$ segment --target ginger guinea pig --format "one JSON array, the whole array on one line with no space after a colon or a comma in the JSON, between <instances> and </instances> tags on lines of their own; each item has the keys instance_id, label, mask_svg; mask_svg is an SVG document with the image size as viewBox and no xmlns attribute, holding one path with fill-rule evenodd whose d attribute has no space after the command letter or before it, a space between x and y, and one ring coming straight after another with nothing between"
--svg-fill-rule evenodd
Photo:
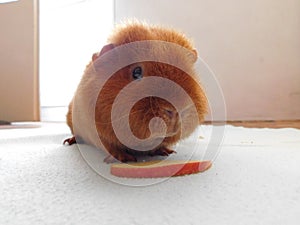
<instances>
[{"instance_id":1,"label":"ginger guinea pig","mask_svg":"<svg viewBox=\"0 0 300 225\"><path fill-rule=\"evenodd\" d=\"M74 136L64 141L72 144L76 142L83 142L104 150L110 154L105 159L106 163L118 160L122 162L131 161L136 161L138 155L160 155L167 156L174 152L170 147L188 136L203 122L207 109L207 99L194 68L197 57L197 53L190 41L183 34L171 29L133 22L117 27L108 40L108 44L104 46L100 52L93 55L92 60L87 66L81 81L69 106L67 117L67 122Z\"/></svg>"}]
</instances>

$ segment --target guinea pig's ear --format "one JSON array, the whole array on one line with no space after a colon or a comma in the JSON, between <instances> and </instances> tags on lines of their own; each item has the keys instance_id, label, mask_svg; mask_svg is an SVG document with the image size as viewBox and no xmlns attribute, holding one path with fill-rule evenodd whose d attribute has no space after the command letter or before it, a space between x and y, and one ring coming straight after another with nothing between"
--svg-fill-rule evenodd
<instances>
[{"instance_id":1,"label":"guinea pig's ear","mask_svg":"<svg viewBox=\"0 0 300 225\"><path fill-rule=\"evenodd\" d=\"M192 60L194 64L197 60L198 56L197 50L195 49L194 49L190 52L192 52Z\"/></svg>"},{"instance_id":2,"label":"guinea pig's ear","mask_svg":"<svg viewBox=\"0 0 300 225\"><path fill-rule=\"evenodd\" d=\"M113 49L115 46L112 44L108 44L104 46L103 47L99 53L94 53L92 57L92 61L94 62L97 58L109 51Z\"/></svg>"}]
</instances>

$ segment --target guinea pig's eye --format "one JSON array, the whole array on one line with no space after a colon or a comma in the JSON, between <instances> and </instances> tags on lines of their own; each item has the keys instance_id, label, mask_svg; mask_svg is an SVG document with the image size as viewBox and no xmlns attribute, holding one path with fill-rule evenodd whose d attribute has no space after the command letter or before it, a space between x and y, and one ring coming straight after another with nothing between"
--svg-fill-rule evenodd
<instances>
[{"instance_id":1,"label":"guinea pig's eye","mask_svg":"<svg viewBox=\"0 0 300 225\"><path fill-rule=\"evenodd\" d=\"M132 75L135 80L138 80L142 78L143 77L143 73L142 68L138 66L139 67L135 67L132 72Z\"/></svg>"}]
</instances>

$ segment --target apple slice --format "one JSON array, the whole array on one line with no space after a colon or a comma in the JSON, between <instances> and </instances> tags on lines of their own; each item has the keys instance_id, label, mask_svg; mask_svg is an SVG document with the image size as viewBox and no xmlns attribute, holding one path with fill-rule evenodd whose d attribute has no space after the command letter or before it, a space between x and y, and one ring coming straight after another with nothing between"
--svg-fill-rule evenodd
<instances>
[{"instance_id":1,"label":"apple slice","mask_svg":"<svg viewBox=\"0 0 300 225\"><path fill-rule=\"evenodd\" d=\"M111 164L111 174L119 177L136 178L155 178L164 177L179 176L197 173L202 172L210 168L212 164L211 161L176 161L160 160L155 161L131 163Z\"/></svg>"}]
</instances>

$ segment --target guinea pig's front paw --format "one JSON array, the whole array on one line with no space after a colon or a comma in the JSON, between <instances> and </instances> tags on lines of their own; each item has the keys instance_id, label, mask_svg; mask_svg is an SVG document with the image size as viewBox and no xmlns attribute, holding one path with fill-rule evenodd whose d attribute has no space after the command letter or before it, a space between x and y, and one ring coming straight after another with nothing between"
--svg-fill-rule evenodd
<instances>
[{"instance_id":1,"label":"guinea pig's front paw","mask_svg":"<svg viewBox=\"0 0 300 225\"><path fill-rule=\"evenodd\" d=\"M73 137L65 139L63 143L65 145L67 143L70 145L72 145L76 143L77 143L76 139L73 135Z\"/></svg>"},{"instance_id":2,"label":"guinea pig's front paw","mask_svg":"<svg viewBox=\"0 0 300 225\"><path fill-rule=\"evenodd\" d=\"M161 148L153 150L154 151L150 151L148 155L151 156L167 156L174 153L178 153L176 151L169 149L165 147L161 147Z\"/></svg>"},{"instance_id":3,"label":"guinea pig's front paw","mask_svg":"<svg viewBox=\"0 0 300 225\"><path fill-rule=\"evenodd\" d=\"M110 155L105 158L104 161L104 162L109 163L113 163L118 161L122 162L126 162L131 161L136 162L137 160L134 156L124 152L112 152L114 153L110 153Z\"/></svg>"}]
</instances>

